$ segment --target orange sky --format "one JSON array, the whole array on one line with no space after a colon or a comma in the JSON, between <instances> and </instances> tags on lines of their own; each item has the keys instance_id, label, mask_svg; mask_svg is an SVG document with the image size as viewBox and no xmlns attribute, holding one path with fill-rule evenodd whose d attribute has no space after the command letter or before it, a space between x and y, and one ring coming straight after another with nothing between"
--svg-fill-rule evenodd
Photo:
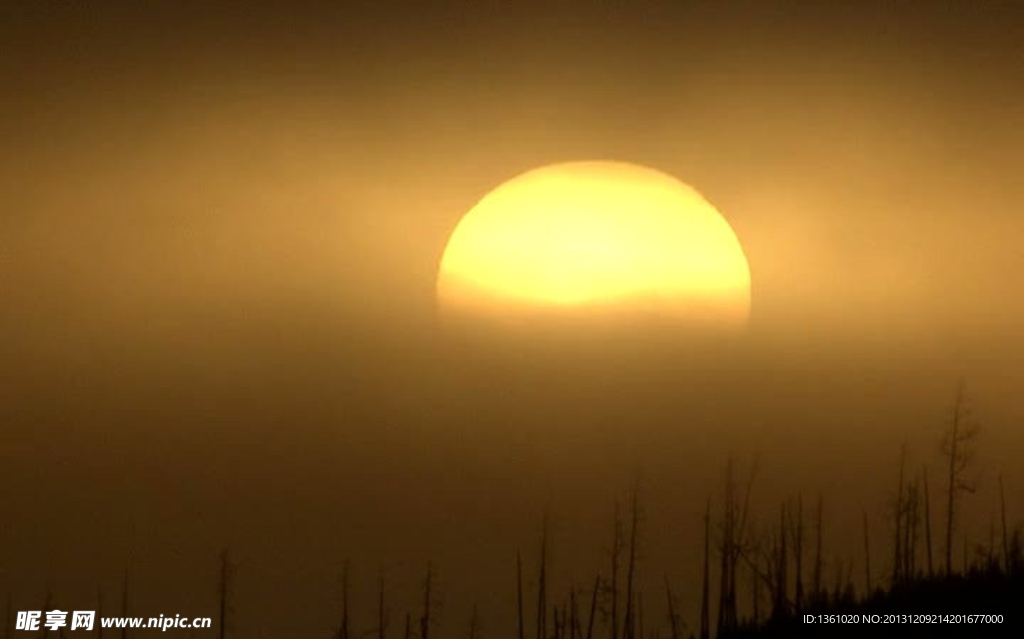
<instances>
[{"instance_id":1,"label":"orange sky","mask_svg":"<svg viewBox=\"0 0 1024 639\"><path fill-rule=\"evenodd\" d=\"M358 558L367 576L383 561L400 589L410 590L422 562L433 556L445 574L453 627L474 590L493 592L484 609L501 628L509 557L519 545L531 551L543 502L560 512L564 568L582 579L607 541L592 535L638 466L650 480L651 560L665 563L684 595L695 586L695 543L703 500L716 485L728 451L763 457L766 501L798 491L835 495L836 528L869 507L881 534L885 493L902 437L910 438L916 461L935 463L936 431L957 378L965 377L987 428L981 473L990 480L1002 468L1021 495L1020 364L1024 355L1024 305L1015 280L1023 270L1024 60L1020 12L959 2L933 6L768 9L766 3L568 3L513 12L486 1L449 4L423 16L389 3L214 7L207 3L7 3L0 12L0 104L0 381L0 403L9 435L0 475L8 510L21 525L0 530L0 548L25 547L27 560L0 554L0 574L19 584L17 602L40 598L46 581L69 598L91 596L97 581L113 593L126 560L138 572L140 604L207 607L215 549L232 542L242 559L238 630L248 637L275 636L292 621L259 619L256 611L273 601L285 611L315 610L300 628L323 634L333 620L335 574L345 556ZM752 322L738 349L623 340L611 348L495 340L486 347L437 330L433 280L446 239L460 217L496 184L551 161L615 158L656 167L696 187L729 219L746 251L752 274ZM986 530L990 495L976 500L970 525Z\"/></svg>"}]
</instances>

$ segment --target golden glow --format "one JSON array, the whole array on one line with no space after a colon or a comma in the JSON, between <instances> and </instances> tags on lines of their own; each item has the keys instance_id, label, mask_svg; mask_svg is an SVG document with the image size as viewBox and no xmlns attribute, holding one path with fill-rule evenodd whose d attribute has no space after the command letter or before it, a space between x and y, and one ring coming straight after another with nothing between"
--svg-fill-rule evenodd
<instances>
[{"instance_id":1,"label":"golden glow","mask_svg":"<svg viewBox=\"0 0 1024 639\"><path fill-rule=\"evenodd\" d=\"M438 300L443 310L479 310L501 314L513 310L586 308L643 309L718 325L745 325L750 311L750 277L747 262L737 238L724 218L698 192L664 173L640 166L618 162L590 161L558 164L535 169L510 180L488 193L457 225L443 254L437 284Z\"/></svg>"}]
</instances>

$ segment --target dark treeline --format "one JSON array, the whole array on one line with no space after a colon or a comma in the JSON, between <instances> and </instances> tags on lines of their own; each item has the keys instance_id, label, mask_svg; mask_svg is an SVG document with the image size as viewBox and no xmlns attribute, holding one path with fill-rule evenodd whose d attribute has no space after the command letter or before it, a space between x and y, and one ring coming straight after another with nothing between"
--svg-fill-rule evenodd
<instances>
[{"instance_id":1,"label":"dark treeline","mask_svg":"<svg viewBox=\"0 0 1024 639\"><path fill-rule=\"evenodd\" d=\"M820 493L806 502L801 494L780 502L773 514L756 521L752 510L758 467L756 458L744 472L730 458L726 463L722 492L709 496L703 519L703 559L699 575L699 617L683 620L675 588L666 575L662 594L639 589L639 554L644 520L639 482L633 484L627 504L615 503L608 533L607 564L596 568L585 584L572 583L565 593L550 590L548 516L544 514L536 547L536 563L528 566L520 549L508 579L515 581L514 628L490 629L487 635L525 639L701 639L737 637L1022 637L1024 631L1018 611L1024 604L1024 529L1008 522L1002 475L998 487L1000 511L986 542L969 545L966 536L957 533L963 502L977 490L969 475L980 429L961 386L956 393L943 428L936 472L926 467L908 469L906 444L901 447L888 509L888 552L873 558L867 511L863 511L863 556L824 556L828 550L822 523L827 500ZM428 566L422 581L422 601L418 610L407 612L400 630L385 632L384 594L381 586L376 626L351 633L346 593L337 639L368 636L431 639L433 618L432 568ZM668 611L664 617L645 616L644 603L657 596ZM464 627L468 639L482 639L476 606ZM954 615L1001 615L994 619L965 619ZM535 585L531 593L524 590L526 580Z\"/></svg>"},{"instance_id":2,"label":"dark treeline","mask_svg":"<svg viewBox=\"0 0 1024 639\"><path fill-rule=\"evenodd\" d=\"M583 583L571 582L564 593L551 590L549 520L545 511L536 541L528 548L535 561L525 561L522 548L513 555L508 578L514 585L514 628L489 628L474 604L459 633L448 627L444 638L461 635L471 639L510 637L517 639L681 639L797 637L1024 637L1024 526L1009 521L1002 474L998 480L999 512L990 522L988 539L972 545L957 529L963 502L978 490L969 473L980 430L961 386L951 405L939 446L939 473L907 466L907 446L901 446L888 505L887 552L873 557L867 511L863 511L863 548L858 555L831 554L822 528L827 499L819 493L808 501L799 493L754 516L757 458L744 471L731 459L727 460L721 490L708 497L702 522L702 563L693 573L700 599L696 618L684 619L677 593L683 590L664 575L663 592L643 591L638 574L667 571L640 561L644 518L641 482L634 481L626 504L614 503L607 538L607 558ZM341 569L340 608L330 639L430 639L437 637L440 600L434 566L427 561L418 580L418 596L412 606L394 613L383 571L372 583L376 608L354 614L350 604L351 568L347 560ZM218 564L216 639L232 639L233 591L236 567L225 549ZM121 590L120 615L131 615L127 572ZM645 602L668 614L645 615ZM963 619L967 615L999 615L996 619ZM100 591L97 608L104 610Z\"/></svg>"}]
</instances>

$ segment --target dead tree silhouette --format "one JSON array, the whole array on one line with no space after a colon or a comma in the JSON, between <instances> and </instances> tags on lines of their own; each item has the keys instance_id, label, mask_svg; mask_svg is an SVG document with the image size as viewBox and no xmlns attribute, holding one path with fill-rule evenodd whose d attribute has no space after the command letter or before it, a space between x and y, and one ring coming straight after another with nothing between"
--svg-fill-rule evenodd
<instances>
[{"instance_id":1,"label":"dead tree silhouette","mask_svg":"<svg viewBox=\"0 0 1024 639\"><path fill-rule=\"evenodd\" d=\"M922 485L924 501L924 514L925 536L927 566L928 576L932 577L934 574L931 523L931 515L929 486L927 470L927 465L922 469Z\"/></svg>"},{"instance_id":2,"label":"dead tree silhouette","mask_svg":"<svg viewBox=\"0 0 1024 639\"><path fill-rule=\"evenodd\" d=\"M1001 528L1002 550L1004 565L1007 573L1011 572L1012 568L1010 554L1010 548L1008 538L1008 534L1006 514L1006 507L1004 486L1002 473L999 477L1000 506L1001 520Z\"/></svg>"},{"instance_id":3,"label":"dead tree silhouette","mask_svg":"<svg viewBox=\"0 0 1024 639\"><path fill-rule=\"evenodd\" d=\"M548 516L546 510L543 516L540 555L538 573L538 596L536 616L536 639L546 639L546 632L547 592L546 588L547 574L547 553L548 531Z\"/></svg>"},{"instance_id":4,"label":"dead tree silhouette","mask_svg":"<svg viewBox=\"0 0 1024 639\"><path fill-rule=\"evenodd\" d=\"M667 601L668 619L670 627L670 633L671 639L680 639L679 626L679 618L676 612L674 598L668 576L666 574L665 579L665 584Z\"/></svg>"},{"instance_id":5,"label":"dead tree silhouette","mask_svg":"<svg viewBox=\"0 0 1024 639\"><path fill-rule=\"evenodd\" d=\"M101 587L97 587L97 605L96 616L97 620L96 629L96 635L97 639L102 639L103 635L103 625L101 621L103 617L103 595Z\"/></svg>"},{"instance_id":6,"label":"dead tree silhouette","mask_svg":"<svg viewBox=\"0 0 1024 639\"><path fill-rule=\"evenodd\" d=\"M946 494L947 493L945 568L947 574L952 573L952 550L954 526L957 498L962 493L974 493L977 487L965 478L966 470L973 456L973 447L981 426L973 417L965 393L963 381L958 384L952 407L949 414L941 448L943 456L947 458L948 470Z\"/></svg>"},{"instance_id":7,"label":"dead tree silhouette","mask_svg":"<svg viewBox=\"0 0 1024 639\"><path fill-rule=\"evenodd\" d=\"M340 639L349 639L350 635L349 599L350 587L350 562L347 558L343 563L342 576L342 582L341 586L342 590L342 615L341 624L338 634Z\"/></svg>"},{"instance_id":8,"label":"dead tree silhouette","mask_svg":"<svg viewBox=\"0 0 1024 639\"><path fill-rule=\"evenodd\" d=\"M869 523L866 509L862 511L863 525L864 552L865 560L865 596L870 596L872 589L871 564L870 557Z\"/></svg>"},{"instance_id":9,"label":"dead tree silhouette","mask_svg":"<svg viewBox=\"0 0 1024 639\"><path fill-rule=\"evenodd\" d=\"M601 579L599 574L595 579L591 599L590 609L588 617L586 639L592 639L595 616L597 611L597 606L598 594L601 588Z\"/></svg>"},{"instance_id":10,"label":"dead tree silhouette","mask_svg":"<svg viewBox=\"0 0 1024 639\"><path fill-rule=\"evenodd\" d=\"M795 519L791 515L790 527L794 551L794 557L795 563L794 568L796 573L795 584L794 605L798 614L802 610L804 603L803 572L803 532L804 528L803 517L802 496L798 495Z\"/></svg>"},{"instance_id":11,"label":"dead tree silhouette","mask_svg":"<svg viewBox=\"0 0 1024 639\"><path fill-rule=\"evenodd\" d=\"M631 519L626 591L626 609L622 639L634 639L635 633L634 587L637 558L637 539L639 520L638 485L634 483L631 502Z\"/></svg>"},{"instance_id":12,"label":"dead tree silhouette","mask_svg":"<svg viewBox=\"0 0 1024 639\"><path fill-rule=\"evenodd\" d=\"M610 635L611 639L618 639L618 614L619 558L622 552L624 544L623 539L621 515L619 503L617 499L614 504L613 531L611 551L610 582L606 584L609 601Z\"/></svg>"},{"instance_id":13,"label":"dead tree silhouette","mask_svg":"<svg viewBox=\"0 0 1024 639\"><path fill-rule=\"evenodd\" d=\"M423 586L423 611L420 620L420 639L429 639L429 632L432 621L431 615L433 602L433 581L434 577L432 564L428 560Z\"/></svg>"},{"instance_id":14,"label":"dead tree silhouette","mask_svg":"<svg viewBox=\"0 0 1024 639\"><path fill-rule=\"evenodd\" d=\"M719 605L717 631L719 635L732 630L738 626L736 574L739 559L744 556L750 563L750 551L746 527L749 513L750 499L757 468L757 457L753 461L742 501L735 485L733 462L731 458L727 461L725 485L723 521L721 527L721 542L719 547L721 562L721 571ZM785 534L785 524L781 533Z\"/></svg>"},{"instance_id":15,"label":"dead tree silhouette","mask_svg":"<svg viewBox=\"0 0 1024 639\"><path fill-rule=\"evenodd\" d=\"M127 617L129 613L129 578L128 571L126 568L123 575L122 592L122 603L121 608L123 617ZM126 639L128 635L128 631L127 626L122 628L121 639Z\"/></svg>"},{"instance_id":16,"label":"dead tree silhouette","mask_svg":"<svg viewBox=\"0 0 1024 639\"><path fill-rule=\"evenodd\" d=\"M905 439L900 448L898 481L894 509L894 528L893 563L891 577L891 587L895 588L900 585L903 562L904 528L904 496L906 452L907 446Z\"/></svg>"},{"instance_id":17,"label":"dead tree silhouette","mask_svg":"<svg viewBox=\"0 0 1024 639\"><path fill-rule=\"evenodd\" d=\"M821 598L822 556L822 537L823 497L819 492L816 509L815 561L812 579L813 598L816 602Z\"/></svg>"},{"instance_id":18,"label":"dead tree silhouette","mask_svg":"<svg viewBox=\"0 0 1024 639\"><path fill-rule=\"evenodd\" d=\"M704 542L702 584L701 621L700 622L700 639L709 639L709 607L710 551L710 507L711 501L708 497L704 519Z\"/></svg>"},{"instance_id":19,"label":"dead tree silhouette","mask_svg":"<svg viewBox=\"0 0 1024 639\"><path fill-rule=\"evenodd\" d=\"M378 589L377 624L377 629L378 639L384 639L386 631L387 623L388 611L385 606L385 586L384 573L382 568L379 575Z\"/></svg>"},{"instance_id":20,"label":"dead tree silhouette","mask_svg":"<svg viewBox=\"0 0 1024 639\"><path fill-rule=\"evenodd\" d=\"M222 551L220 557L219 581L218 585L219 597L219 639L225 639L228 626L228 617L230 609L230 596L231 582L233 575L233 567L231 563L228 548L225 547Z\"/></svg>"},{"instance_id":21,"label":"dead tree silhouette","mask_svg":"<svg viewBox=\"0 0 1024 639\"><path fill-rule=\"evenodd\" d=\"M478 607L475 603L472 608L471 616L469 624L469 639L478 639L479 625Z\"/></svg>"},{"instance_id":22,"label":"dead tree silhouette","mask_svg":"<svg viewBox=\"0 0 1024 639\"><path fill-rule=\"evenodd\" d=\"M517 581L516 585L517 593L517 617L518 639L524 639L524 626L523 603L522 567L521 553L517 551L516 561L517 567Z\"/></svg>"}]
</instances>

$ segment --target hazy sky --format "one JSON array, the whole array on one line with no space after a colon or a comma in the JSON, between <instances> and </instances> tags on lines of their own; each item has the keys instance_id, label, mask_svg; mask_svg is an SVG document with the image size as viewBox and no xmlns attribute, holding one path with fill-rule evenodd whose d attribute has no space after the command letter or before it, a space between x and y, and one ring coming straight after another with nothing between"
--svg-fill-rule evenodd
<instances>
[{"instance_id":1,"label":"hazy sky","mask_svg":"<svg viewBox=\"0 0 1024 639\"><path fill-rule=\"evenodd\" d=\"M327 635L337 619L337 575L344 557L353 558L363 599L381 567L396 593L391 624L397 632L427 558L437 564L445 598L443 628L462 628L476 595L488 630L499 636L510 618L516 548L533 557L544 504L553 512L557 578L589 583L607 545L612 504L640 472L650 515L643 576L657 602L664 572L676 582L694 621L701 505L718 484L729 450L746 462L759 452L764 510L786 495L824 493L837 531L867 508L880 535L900 441L907 437L915 463L935 463L942 418L958 379L965 378L985 429L978 456L983 490L970 507L969 535L987 531L993 476L1002 469L1017 504L1024 495L1022 376L1024 307L1016 277L1023 271L1024 19L1019 9L970 2L892 3L659 2L447 3L441 7L387 3L12 2L0 6L0 412L7 435L0 462L0 582L26 610L51 586L60 605L86 606L99 584L114 602L127 565L142 614L214 614L216 550L229 543L238 557L237 636ZM434 319L434 277L446 239L461 216L492 187L532 167L575 159L617 159L656 167L696 187L729 219L746 251L754 283L750 333L737 345L642 344L643 326L630 327L613 346L498 339L485 344L440 330Z\"/></svg>"}]
</instances>

